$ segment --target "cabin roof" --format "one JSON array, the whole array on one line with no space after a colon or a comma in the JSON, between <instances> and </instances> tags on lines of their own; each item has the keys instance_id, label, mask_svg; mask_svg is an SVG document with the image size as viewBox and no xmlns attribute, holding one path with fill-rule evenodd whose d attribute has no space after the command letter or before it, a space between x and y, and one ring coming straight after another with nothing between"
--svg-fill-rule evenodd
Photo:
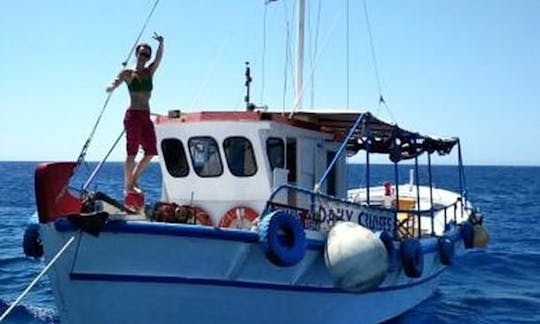
<instances>
[{"instance_id":1,"label":"cabin roof","mask_svg":"<svg viewBox=\"0 0 540 324\"><path fill-rule=\"evenodd\" d=\"M399 127L397 124L380 119L374 116L369 112L325 110L298 110L293 113L289 111L259 111L205 111L185 113L179 113L177 117L161 116L156 117L156 124L175 122L222 121L274 121L308 129L332 134L336 140L343 140L358 118L363 115L363 119L348 141L347 148L349 155L354 155L360 150L365 150L374 153L387 154L390 160L395 162L416 157L425 152L432 153L436 152L440 155L447 155L459 140L457 137L447 138L429 135L425 135Z\"/></svg>"}]
</instances>

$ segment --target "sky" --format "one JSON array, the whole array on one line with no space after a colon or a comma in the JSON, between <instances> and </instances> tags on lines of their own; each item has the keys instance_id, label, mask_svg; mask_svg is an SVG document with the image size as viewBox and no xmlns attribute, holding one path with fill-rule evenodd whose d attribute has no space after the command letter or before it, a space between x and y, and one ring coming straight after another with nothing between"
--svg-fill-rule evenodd
<instances>
[{"instance_id":1,"label":"sky","mask_svg":"<svg viewBox=\"0 0 540 324\"><path fill-rule=\"evenodd\" d=\"M391 0L366 0L375 60L372 53L363 2L359 0L345 0L307 0L304 108L370 110L376 115L422 133L461 137L465 163L477 165L540 165L540 1L462 0L451 1ZM0 161L33 161L76 160L106 100L105 88L120 70L155 0L123 1L18 0L1 2L0 20ZM264 0L192 1L161 0L140 39L155 47L156 43L151 37L155 31L165 37L165 49L162 63L155 76L151 107L153 112L165 114L170 108L184 111L244 109L244 61L250 61L252 76L252 102L277 110L293 107L295 0L282 0L265 5ZM87 160L101 161L121 132L123 115L128 103L128 91L124 86L116 90L105 109L87 154ZM110 161L123 161L126 142L122 139L111 153ZM379 106L379 85L387 106Z\"/></svg>"}]
</instances>

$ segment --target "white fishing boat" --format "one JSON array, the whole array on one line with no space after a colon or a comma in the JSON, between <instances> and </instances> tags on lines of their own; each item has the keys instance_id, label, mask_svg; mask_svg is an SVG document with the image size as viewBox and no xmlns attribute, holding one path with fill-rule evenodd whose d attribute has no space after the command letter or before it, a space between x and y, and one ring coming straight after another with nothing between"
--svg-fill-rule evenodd
<instances>
[{"instance_id":1,"label":"white fishing boat","mask_svg":"<svg viewBox=\"0 0 540 324\"><path fill-rule=\"evenodd\" d=\"M485 246L487 239L481 218L466 196L459 139L429 136L409 131L366 112L293 109L275 112L248 105L247 110L182 112L173 110L154 118L162 180L160 201L145 201L142 195L119 201L105 192L73 191L68 183L79 162L43 163L36 168L35 182L38 223L26 229L24 245L27 255L44 258L51 266L49 273L61 323L171 323L376 323L396 317L429 297L437 288L442 272L466 249ZM395 166L395 180L384 185L347 190L347 158L361 151L366 153L366 179L370 179L370 154L386 154ZM420 186L418 179L418 157L426 156L431 171L431 154L445 155L458 148L459 193L433 187L430 171L428 185ZM399 184L398 163L412 159L416 164L409 183Z\"/></svg>"},{"instance_id":2,"label":"white fishing boat","mask_svg":"<svg viewBox=\"0 0 540 324\"><path fill-rule=\"evenodd\" d=\"M134 322L169 322L172 318L195 323L215 322L285 322L326 323L379 322L399 315L425 299L436 289L441 273L463 249L484 244L473 228L480 226L470 202L462 195L428 186L406 185L346 190L346 153L353 154L362 149L372 152L394 154L396 165L403 157L416 158L421 154L446 153L460 141L414 135L415 149L411 152L409 132L377 119L368 113L297 112L290 118L278 113L251 111L221 112L184 113L176 117L159 116L155 121L163 179L161 200L136 213L103 193L88 193L76 197L63 189L76 163L52 163L40 165L36 171L36 199L38 207L39 229L46 260L51 260L70 238L75 237L75 241L56 262L50 273L61 321L69 323L129 321Z\"/></svg>"}]
</instances>

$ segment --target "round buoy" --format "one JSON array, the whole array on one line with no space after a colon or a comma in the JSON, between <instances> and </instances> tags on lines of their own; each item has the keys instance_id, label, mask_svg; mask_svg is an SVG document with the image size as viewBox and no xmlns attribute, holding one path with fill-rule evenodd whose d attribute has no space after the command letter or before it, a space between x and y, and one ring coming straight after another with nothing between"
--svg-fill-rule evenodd
<instances>
[{"instance_id":1,"label":"round buoy","mask_svg":"<svg viewBox=\"0 0 540 324\"><path fill-rule=\"evenodd\" d=\"M484 226L480 224L477 224L473 226L473 247L476 248L484 248L487 246L489 239L489 235L487 230Z\"/></svg>"},{"instance_id":2,"label":"round buoy","mask_svg":"<svg viewBox=\"0 0 540 324\"><path fill-rule=\"evenodd\" d=\"M454 255L454 242L450 239L447 237L442 236L438 240L438 247L440 259L440 262L444 265L450 265L452 262Z\"/></svg>"},{"instance_id":3,"label":"round buoy","mask_svg":"<svg viewBox=\"0 0 540 324\"><path fill-rule=\"evenodd\" d=\"M258 217L257 212L252 209L248 207L235 207L228 210L221 219L218 226L221 227L227 227L245 229L250 229Z\"/></svg>"},{"instance_id":4,"label":"round buoy","mask_svg":"<svg viewBox=\"0 0 540 324\"><path fill-rule=\"evenodd\" d=\"M23 238L23 246L24 254L29 257L38 258L42 257L44 252L43 249L43 245L40 237L39 230L40 227L39 224L33 223L29 224L25 230Z\"/></svg>"},{"instance_id":5,"label":"round buoy","mask_svg":"<svg viewBox=\"0 0 540 324\"><path fill-rule=\"evenodd\" d=\"M277 210L263 217L259 225L259 238L262 249L269 260L274 264L278 266L293 266L304 258L306 247L306 238L304 229L297 218L289 212L284 210Z\"/></svg>"},{"instance_id":6,"label":"round buoy","mask_svg":"<svg viewBox=\"0 0 540 324\"><path fill-rule=\"evenodd\" d=\"M402 265L405 272L407 276L413 278L417 278L422 275L424 262L424 257L421 245L419 241L415 239L407 239L401 243L401 249L400 247L401 255Z\"/></svg>"},{"instance_id":7,"label":"round buoy","mask_svg":"<svg viewBox=\"0 0 540 324\"><path fill-rule=\"evenodd\" d=\"M336 287L347 291L356 292L363 292L378 286L383 282L388 270L388 256L387 249L383 240L387 242L385 234L375 234L370 230L354 222L339 222L329 231L325 249L325 264L333 280Z\"/></svg>"}]
</instances>

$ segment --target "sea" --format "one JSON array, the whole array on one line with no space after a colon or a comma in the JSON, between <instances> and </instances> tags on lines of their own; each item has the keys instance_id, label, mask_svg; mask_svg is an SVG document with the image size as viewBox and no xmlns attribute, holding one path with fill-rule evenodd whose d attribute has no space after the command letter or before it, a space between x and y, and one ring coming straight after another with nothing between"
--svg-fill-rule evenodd
<instances>
[{"instance_id":1,"label":"sea","mask_svg":"<svg viewBox=\"0 0 540 324\"><path fill-rule=\"evenodd\" d=\"M442 274L440 285L434 294L416 307L387 323L540 323L540 221L540 167L504 166L468 166L464 169L466 176L461 186L467 189L468 197L484 216L484 223L489 232L490 240L488 249L470 252L456 259L454 264ZM0 313L4 312L45 267L44 262L26 257L23 252L22 243L23 234L31 216L35 211L33 175L37 162L0 162ZM44 275L6 319L4 323L58 323L59 319L52 294L50 280ZM395 181L393 167L389 165L375 165L370 168L371 177L366 177L364 165L353 165L348 172L348 184L350 188L366 185L381 185L385 180ZM90 188L106 192L117 198L121 197L123 178L122 163L111 162L104 164ZM458 167L437 165L432 168L432 179L435 186L459 190ZM143 175L140 184L147 194L147 200L157 200L160 196L161 173L157 163L152 163ZM78 174L82 179L90 175L97 163L85 163L79 167ZM408 182L410 168L414 170L414 165L399 165L400 182ZM427 183L428 175L420 165L418 173L419 183Z\"/></svg>"}]
</instances>

